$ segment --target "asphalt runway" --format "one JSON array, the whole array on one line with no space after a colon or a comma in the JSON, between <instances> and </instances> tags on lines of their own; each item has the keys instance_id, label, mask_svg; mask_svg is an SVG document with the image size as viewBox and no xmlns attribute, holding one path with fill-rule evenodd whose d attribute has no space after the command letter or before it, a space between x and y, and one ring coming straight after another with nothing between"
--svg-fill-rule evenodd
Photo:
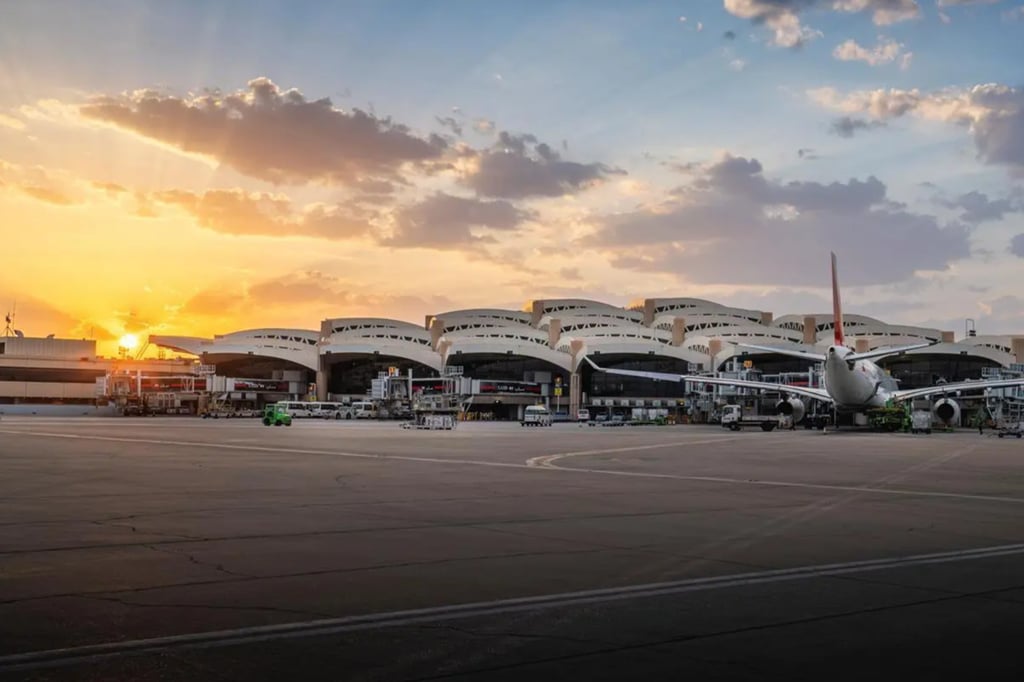
<instances>
[{"instance_id":1,"label":"asphalt runway","mask_svg":"<svg viewBox=\"0 0 1024 682\"><path fill-rule=\"evenodd\" d=\"M1017 678L1024 605L1024 442L964 433L913 436L851 433L728 431L698 426L616 428L468 423L453 432L402 431L397 424L299 421L291 428L264 427L255 420L3 418L0 422L0 680L178 680L675 679L854 679L927 675Z\"/></svg>"}]
</instances>

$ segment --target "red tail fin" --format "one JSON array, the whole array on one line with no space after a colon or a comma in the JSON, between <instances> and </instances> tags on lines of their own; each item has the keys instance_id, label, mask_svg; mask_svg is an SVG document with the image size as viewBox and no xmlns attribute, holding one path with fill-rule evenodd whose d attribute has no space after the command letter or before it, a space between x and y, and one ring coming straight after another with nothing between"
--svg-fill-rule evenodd
<instances>
[{"instance_id":1,"label":"red tail fin","mask_svg":"<svg viewBox=\"0 0 1024 682\"><path fill-rule=\"evenodd\" d=\"M831 254L832 278L833 313L834 331L834 341L836 345L844 345L843 317L837 271L837 258L833 251Z\"/></svg>"}]
</instances>

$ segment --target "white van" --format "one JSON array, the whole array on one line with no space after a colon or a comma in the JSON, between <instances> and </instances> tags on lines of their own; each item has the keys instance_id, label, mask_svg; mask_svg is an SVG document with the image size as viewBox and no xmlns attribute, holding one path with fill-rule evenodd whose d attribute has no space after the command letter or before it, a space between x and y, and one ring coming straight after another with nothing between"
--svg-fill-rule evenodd
<instances>
[{"instance_id":1,"label":"white van","mask_svg":"<svg viewBox=\"0 0 1024 682\"><path fill-rule=\"evenodd\" d=\"M279 401L277 404L280 410L287 413L294 418L304 418L320 416L317 412L312 409L313 403L302 401Z\"/></svg>"},{"instance_id":2,"label":"white van","mask_svg":"<svg viewBox=\"0 0 1024 682\"><path fill-rule=\"evenodd\" d=\"M552 415L544 405L532 405L525 408L524 417L521 422L521 426L552 426Z\"/></svg>"},{"instance_id":3,"label":"white van","mask_svg":"<svg viewBox=\"0 0 1024 682\"><path fill-rule=\"evenodd\" d=\"M355 416L355 410L352 406L341 403L333 402L315 402L311 404L311 409L315 416L325 419L332 419L336 420L347 419L353 419Z\"/></svg>"},{"instance_id":4,"label":"white van","mask_svg":"<svg viewBox=\"0 0 1024 682\"><path fill-rule=\"evenodd\" d=\"M354 412L355 419L376 419L378 415L378 410L375 403L368 401L359 401L357 402L353 402L351 406Z\"/></svg>"}]
</instances>

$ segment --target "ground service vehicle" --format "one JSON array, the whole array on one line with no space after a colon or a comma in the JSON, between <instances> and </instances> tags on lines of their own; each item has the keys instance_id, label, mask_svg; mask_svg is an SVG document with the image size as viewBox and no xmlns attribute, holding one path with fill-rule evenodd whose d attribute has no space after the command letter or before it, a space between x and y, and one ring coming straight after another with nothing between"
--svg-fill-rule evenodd
<instances>
[{"instance_id":1,"label":"ground service vehicle","mask_svg":"<svg viewBox=\"0 0 1024 682\"><path fill-rule=\"evenodd\" d=\"M581 409L577 411L576 417L577 421L582 422L586 422L590 420L590 413L588 409Z\"/></svg>"},{"instance_id":2,"label":"ground service vehicle","mask_svg":"<svg viewBox=\"0 0 1024 682\"><path fill-rule=\"evenodd\" d=\"M778 417L765 415L744 415L741 405L725 405L722 409L721 424L723 428L727 428L734 431L738 431L744 426L759 426L764 431L769 432L775 429L778 425Z\"/></svg>"},{"instance_id":3,"label":"ground service vehicle","mask_svg":"<svg viewBox=\"0 0 1024 682\"><path fill-rule=\"evenodd\" d=\"M320 418L338 420L345 419L353 419L355 416L355 410L353 406L335 402L312 402L310 406L313 415Z\"/></svg>"},{"instance_id":4,"label":"ground service vehicle","mask_svg":"<svg viewBox=\"0 0 1024 682\"><path fill-rule=\"evenodd\" d=\"M265 426L291 426L292 422L292 417L286 409L282 407L283 403L276 403L265 406L262 421Z\"/></svg>"},{"instance_id":5,"label":"ground service vehicle","mask_svg":"<svg viewBox=\"0 0 1024 682\"><path fill-rule=\"evenodd\" d=\"M911 415L911 434L921 433L930 434L932 430L932 414L930 409L925 410L915 410Z\"/></svg>"},{"instance_id":6,"label":"ground service vehicle","mask_svg":"<svg viewBox=\"0 0 1024 682\"><path fill-rule=\"evenodd\" d=\"M321 416L313 409L314 403L302 401L282 401L275 404L281 406L280 409L294 418L304 418Z\"/></svg>"},{"instance_id":7,"label":"ground service vehicle","mask_svg":"<svg viewBox=\"0 0 1024 682\"><path fill-rule=\"evenodd\" d=\"M523 420L521 422L521 426L552 426L552 416L548 409L542 405L532 405L525 408Z\"/></svg>"},{"instance_id":8,"label":"ground service vehicle","mask_svg":"<svg viewBox=\"0 0 1024 682\"><path fill-rule=\"evenodd\" d=\"M354 411L355 418L360 419L376 419L378 415L378 408L373 402L367 401L360 401L358 402L353 402L351 407Z\"/></svg>"}]
</instances>

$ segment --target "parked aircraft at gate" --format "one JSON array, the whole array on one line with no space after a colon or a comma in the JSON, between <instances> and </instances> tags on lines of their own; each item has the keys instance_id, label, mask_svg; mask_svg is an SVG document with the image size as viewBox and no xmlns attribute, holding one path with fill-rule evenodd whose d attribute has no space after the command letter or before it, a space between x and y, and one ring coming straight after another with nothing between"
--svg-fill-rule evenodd
<instances>
[{"instance_id":1,"label":"parked aircraft at gate","mask_svg":"<svg viewBox=\"0 0 1024 682\"><path fill-rule=\"evenodd\" d=\"M895 380L872 360L930 346L928 343L885 348L859 353L845 345L841 300L838 281L836 257L832 252L832 277L834 341L824 354L778 347L742 344L738 347L796 357L824 363L824 388L818 388L727 378L604 368L585 358L594 369L608 373L667 381L681 381L775 391L791 396L815 399L834 405L839 411L858 411L886 405L889 400L900 401L940 394L1024 385L1024 378L947 383L924 388L900 390ZM804 406L797 398L789 397L780 404L780 412L794 416L796 422L802 417Z\"/></svg>"}]
</instances>

